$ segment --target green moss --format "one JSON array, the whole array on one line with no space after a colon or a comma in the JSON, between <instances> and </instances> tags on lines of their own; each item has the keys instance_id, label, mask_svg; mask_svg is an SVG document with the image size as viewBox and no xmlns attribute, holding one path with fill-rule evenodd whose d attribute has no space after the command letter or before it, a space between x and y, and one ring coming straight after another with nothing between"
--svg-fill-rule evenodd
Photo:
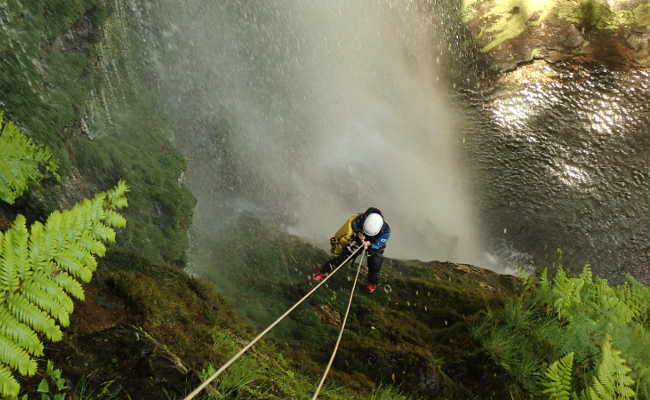
<instances>
[{"instance_id":1,"label":"green moss","mask_svg":"<svg viewBox=\"0 0 650 400\"><path fill-rule=\"evenodd\" d=\"M115 293L124 300L127 306L130 322L143 328L191 366L198 369L204 368L210 363L223 362L225 355L214 352L213 346L215 342L214 332L216 328L239 335L248 332L246 327L236 318L232 310L209 284L190 277L175 268L151 265L146 260L137 258L121 253L112 253L98 274L98 278L106 291Z\"/></svg>"}]
</instances>

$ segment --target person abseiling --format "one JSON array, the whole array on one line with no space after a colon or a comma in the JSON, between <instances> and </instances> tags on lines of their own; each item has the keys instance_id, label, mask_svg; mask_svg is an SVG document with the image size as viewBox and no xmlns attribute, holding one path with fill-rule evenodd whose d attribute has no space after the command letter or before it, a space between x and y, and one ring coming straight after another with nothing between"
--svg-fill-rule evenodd
<instances>
[{"instance_id":1,"label":"person abseiling","mask_svg":"<svg viewBox=\"0 0 650 400\"><path fill-rule=\"evenodd\" d=\"M389 224L384 220L381 210L370 206L363 214L357 214L349 217L343 225L330 240L331 246L331 253L336 256L327 262L311 275L311 281L319 281L325 278L331 271L348 257L359 245L367 248L368 280L366 288L369 293L375 292L379 283L380 271L387 242L391 235ZM356 258L360 251L352 260Z\"/></svg>"}]
</instances>

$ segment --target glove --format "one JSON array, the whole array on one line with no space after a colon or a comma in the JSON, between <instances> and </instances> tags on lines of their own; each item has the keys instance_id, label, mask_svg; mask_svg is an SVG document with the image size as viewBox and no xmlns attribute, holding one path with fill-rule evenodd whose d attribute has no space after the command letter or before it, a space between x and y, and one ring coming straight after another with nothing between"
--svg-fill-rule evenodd
<instances>
[{"instance_id":1,"label":"glove","mask_svg":"<svg viewBox=\"0 0 650 400\"><path fill-rule=\"evenodd\" d=\"M347 244L346 249L348 252L352 253L358 249L359 245L355 240L351 241Z\"/></svg>"},{"instance_id":2,"label":"glove","mask_svg":"<svg viewBox=\"0 0 650 400\"><path fill-rule=\"evenodd\" d=\"M340 244L336 238L335 237L331 237L330 240L331 250L331 254L336 254L340 253Z\"/></svg>"}]
</instances>

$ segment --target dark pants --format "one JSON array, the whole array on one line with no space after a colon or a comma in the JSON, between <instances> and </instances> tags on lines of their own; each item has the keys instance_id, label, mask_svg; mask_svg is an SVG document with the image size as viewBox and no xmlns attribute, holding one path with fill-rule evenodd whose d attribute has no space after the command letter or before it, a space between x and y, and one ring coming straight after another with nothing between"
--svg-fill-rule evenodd
<instances>
[{"instance_id":1,"label":"dark pants","mask_svg":"<svg viewBox=\"0 0 650 400\"><path fill-rule=\"evenodd\" d=\"M380 272L383 260L383 253L370 250L366 252L367 256L368 274L368 283L379 284ZM344 248L341 254L331 259L321 266L321 272L325 273L329 273L343 262L352 253L346 248ZM356 259L363 251L361 250L347 263L354 263Z\"/></svg>"}]
</instances>

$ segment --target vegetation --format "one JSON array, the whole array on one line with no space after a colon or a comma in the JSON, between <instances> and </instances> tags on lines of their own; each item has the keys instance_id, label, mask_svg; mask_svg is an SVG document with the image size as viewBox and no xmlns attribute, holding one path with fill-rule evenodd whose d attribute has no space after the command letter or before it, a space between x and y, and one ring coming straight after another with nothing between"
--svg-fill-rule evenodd
<instances>
[{"instance_id":1,"label":"vegetation","mask_svg":"<svg viewBox=\"0 0 650 400\"><path fill-rule=\"evenodd\" d=\"M34 141L48 148L60 165L60 173L64 180L69 179L67 188L49 181L29 191L14 207L30 219L43 219L56 209L65 208L113 184L119 179L125 179L132 187L130 198L132 206L124 212L129 221L116 246L122 250L140 254L156 263L183 264L188 245L187 234L195 201L179 180L186 163L170 143L171 132L157 89L155 72L143 57L151 44L137 36L139 29L145 29L131 13L124 11L123 1L89 0L55 0L44 2L29 2L9 0L0 8L0 57L3 67L0 76L0 103L13 121L17 121Z\"/></svg>"},{"instance_id":2,"label":"vegetation","mask_svg":"<svg viewBox=\"0 0 650 400\"><path fill-rule=\"evenodd\" d=\"M78 299L84 299L83 289L78 281L89 282L97 265L95 257L104 255L106 250L103 242L114 242L116 232L111 228L125 226L126 220L113 210L127 206L125 195L128 187L120 181L113 190L98 194L94 199L85 201L66 211L53 213L44 224L35 221L28 230L23 215L17 218L12 228L0 235L2 246L0 250L0 314L3 323L0 330L0 391L2 395L16 396L20 388L18 382L12 377L11 370L16 370L23 375L33 375L37 369L36 361L31 357L43 355L43 345L37 334L42 334L50 340L57 341L62 339L61 326L69 326L69 315L73 310L72 296Z\"/></svg>"},{"instance_id":3,"label":"vegetation","mask_svg":"<svg viewBox=\"0 0 650 400\"><path fill-rule=\"evenodd\" d=\"M605 279L591 277L591 269L587 265L579 276L571 277L560 267L551 283L545 270L537 285L531 283L523 296L508 300L503 309L491 311L473 330L474 335L490 352L496 361L514 377L516 384L510 389L519 396L548 395L554 398L569 398L594 399L598 398L627 399L636 391L641 399L650 396L650 336L648 330L650 302L650 289L629 276L623 285L611 288Z\"/></svg>"},{"instance_id":4,"label":"vegetation","mask_svg":"<svg viewBox=\"0 0 650 400\"><path fill-rule=\"evenodd\" d=\"M272 344L263 343L250 354L239 360L228 369L211 387L207 389L203 399L208 400L218 400L226 398L233 400L282 400L286 399L307 400L311 399L317 386L318 380L317 376L309 376L296 371L289 361ZM371 393L363 396L342 387L326 385L318 398L326 400L351 400L356 399L379 400L407 400L410 399L393 387L379 387ZM215 351L222 352L226 350L233 355L244 345L243 341L221 331L215 331ZM215 369L210 366L202 374L205 379L214 373Z\"/></svg>"},{"instance_id":5,"label":"vegetation","mask_svg":"<svg viewBox=\"0 0 650 400\"><path fill-rule=\"evenodd\" d=\"M4 114L0 111L0 158L0 200L11 204L24 193L30 183L39 181L44 175L41 171L41 165L49 172L56 175L58 165L50 152L45 148L36 146L23 132L10 121L3 125Z\"/></svg>"},{"instance_id":6,"label":"vegetation","mask_svg":"<svg viewBox=\"0 0 650 400\"><path fill-rule=\"evenodd\" d=\"M501 276L486 270L449 263L386 260L382 273L384 284L372 297L360 291L354 300L348 325L329 381L366 393L372 392L379 385L397 385L405 391L420 394L428 398L496 399L507 393L504 388L509 379L504 370L496 365L469 334L471 323L485 307L499 307L506 297L518 292L520 283L513 277ZM224 296L245 316L260 328L266 326L311 288L307 278L312 270L328 259L325 252L248 215L242 215L238 220L225 227L223 236L215 237L213 244L201 243L204 258L196 260ZM293 368L315 376L321 373L336 338L338 324L335 320L345 308L346 294L350 290L351 269L344 269L272 332L280 349L287 354ZM245 238L264 238L252 241Z\"/></svg>"},{"instance_id":7,"label":"vegetation","mask_svg":"<svg viewBox=\"0 0 650 400\"><path fill-rule=\"evenodd\" d=\"M0 138L0 156L21 154L21 162L0 165L1 180L0 197L14 204L8 217L0 214L0 226L22 213L0 237L0 364L0 393L17 395L19 383L44 398L61 398L66 390L78 399L137 398L142 400L178 397L192 389L195 371L211 372L251 338L257 330L243 323L225 300L231 301L242 315L259 326L265 326L310 288L306 275L328 257L323 251L246 214L209 242L199 244L205 251L196 262L218 287L225 299L209 284L170 266L185 266L186 234L195 201L180 181L186 163L169 142L170 127L159 101L155 72L138 58L152 45L137 37L138 29L146 29L116 2L100 0L57 0L38 2L7 0L0 11L0 53L4 67L0 79L0 103L24 131L7 122ZM551 282L546 275L522 288L519 280L469 266L447 263L386 260L383 286L372 297L360 293L355 299L350 322L323 399L405 400L408 394L434 399L558 398L563 399L650 397L649 291L630 276L623 286L612 288L603 279L594 279L587 268L580 277L570 277L560 269ZM203 398L260 399L310 398L334 340L349 281L345 269L250 353L226 372ZM510 6L490 15L494 23L482 33L491 36L486 51L535 23L533 14L548 15L548 5L529 1L512 16ZM129 227L120 233L120 243L98 265L94 257L104 255L104 243L116 239L112 228L124 225L124 217L113 211L125 205L125 184L63 212L53 211L112 184L124 177L133 187L128 211ZM161 372L151 352L140 351L140 338L128 348L119 332L134 332L190 366L173 381ZM31 183L57 171L57 158L66 187L46 181L19 197ZM647 20L648 6L643 4L631 13L613 15L618 22ZM62 369L59 373L49 362L37 381L23 378L37 371L35 359L43 354ZM595 27L603 27L602 10L583 7L576 18L597 18ZM44 346L44 338L58 340L69 323L64 340ZM145 358L129 364L128 357L143 353ZM466 10L474 9L478 1L466 0ZM30 141L47 145L53 156ZM73 297L88 299L75 305L72 316ZM111 360L119 350L127 357Z\"/></svg>"}]
</instances>

